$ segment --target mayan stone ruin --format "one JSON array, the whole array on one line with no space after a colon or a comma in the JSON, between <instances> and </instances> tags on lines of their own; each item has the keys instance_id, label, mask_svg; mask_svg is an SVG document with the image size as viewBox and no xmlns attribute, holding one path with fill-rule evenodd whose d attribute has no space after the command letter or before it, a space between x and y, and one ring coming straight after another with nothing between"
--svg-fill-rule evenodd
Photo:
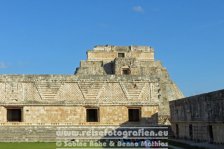
<instances>
[{"instance_id":1,"label":"mayan stone ruin","mask_svg":"<svg viewBox=\"0 0 224 149\"><path fill-rule=\"evenodd\" d=\"M169 101L183 98L183 94L170 78L166 69L162 66L160 61L155 61L153 48L146 46L97 46L92 49L87 51L87 60L80 61L80 67L76 69L73 75L0 75L0 133L0 141L55 141L55 131L58 126L65 126L65 129L90 126L119 126L123 125L134 126L150 126L170 124L169 117Z\"/></svg>"},{"instance_id":2,"label":"mayan stone ruin","mask_svg":"<svg viewBox=\"0 0 224 149\"><path fill-rule=\"evenodd\" d=\"M176 138L192 140L200 142L219 143L224 143L224 106L224 90L214 91L215 92L206 93L189 97L173 101L170 102L171 119L172 123L172 129Z\"/></svg>"}]
</instances>

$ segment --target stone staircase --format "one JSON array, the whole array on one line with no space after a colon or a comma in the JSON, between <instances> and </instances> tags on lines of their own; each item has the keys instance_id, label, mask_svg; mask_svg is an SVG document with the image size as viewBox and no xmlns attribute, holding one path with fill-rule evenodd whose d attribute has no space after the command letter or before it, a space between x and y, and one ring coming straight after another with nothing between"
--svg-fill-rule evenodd
<instances>
[{"instance_id":1,"label":"stone staircase","mask_svg":"<svg viewBox=\"0 0 224 149\"><path fill-rule=\"evenodd\" d=\"M2 127L1 125L0 130L0 134L1 132L0 138L0 142L55 142L56 136L56 127L34 126L6 126Z\"/></svg>"},{"instance_id":2,"label":"stone staircase","mask_svg":"<svg viewBox=\"0 0 224 149\"><path fill-rule=\"evenodd\" d=\"M104 83L102 82L81 82L80 81L79 86L86 100L96 100L97 97L100 91L103 87Z\"/></svg>"},{"instance_id":3,"label":"stone staircase","mask_svg":"<svg viewBox=\"0 0 224 149\"><path fill-rule=\"evenodd\" d=\"M58 135L62 133L61 132L65 131L69 133L72 132L77 131L75 132L89 131L93 129L97 131L105 131L105 128L108 130L108 129L112 129L111 126L105 127L95 127L90 126L88 127L84 126L80 126L70 125L71 126L65 125L55 126L45 125L39 126L41 125L33 125L29 126L1 126L0 129L0 142L53 142L65 140L69 140L80 139L85 138L83 139L84 141L87 137L91 140L99 139L102 137L94 137L94 138L90 136L77 136Z\"/></svg>"},{"instance_id":4,"label":"stone staircase","mask_svg":"<svg viewBox=\"0 0 224 149\"><path fill-rule=\"evenodd\" d=\"M41 83L36 83L37 88L39 93L40 93L42 99L49 100L53 100L62 84L61 82L39 82Z\"/></svg>"},{"instance_id":5,"label":"stone staircase","mask_svg":"<svg viewBox=\"0 0 224 149\"><path fill-rule=\"evenodd\" d=\"M77 137L79 136L60 135L62 131L71 132L81 132L85 131L87 132L91 130L100 131L104 132L106 130L124 130L128 128L124 125L125 126L114 126L90 126L70 125L53 125L55 126L49 125L19 125L17 126L1 126L0 129L0 142L53 142L65 140L71 140L84 138L84 141L87 137L91 140L104 138L107 134L103 136L99 137L98 137L84 136L88 134L84 134L83 136ZM169 137L170 139L172 134L170 132L170 127L169 130ZM130 127L130 128L134 128L135 127ZM136 130L137 126L135 129Z\"/></svg>"}]
</instances>

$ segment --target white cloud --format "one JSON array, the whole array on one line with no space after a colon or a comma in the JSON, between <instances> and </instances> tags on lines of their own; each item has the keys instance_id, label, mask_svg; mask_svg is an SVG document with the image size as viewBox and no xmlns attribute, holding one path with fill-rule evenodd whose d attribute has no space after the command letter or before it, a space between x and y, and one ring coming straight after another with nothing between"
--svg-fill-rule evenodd
<instances>
[{"instance_id":1,"label":"white cloud","mask_svg":"<svg viewBox=\"0 0 224 149\"><path fill-rule=\"evenodd\" d=\"M139 13L143 13L144 11L144 9L140 6L134 6L132 9L133 11Z\"/></svg>"},{"instance_id":2,"label":"white cloud","mask_svg":"<svg viewBox=\"0 0 224 149\"><path fill-rule=\"evenodd\" d=\"M4 62L0 62L0 69L4 68L8 68L8 67Z\"/></svg>"}]
</instances>

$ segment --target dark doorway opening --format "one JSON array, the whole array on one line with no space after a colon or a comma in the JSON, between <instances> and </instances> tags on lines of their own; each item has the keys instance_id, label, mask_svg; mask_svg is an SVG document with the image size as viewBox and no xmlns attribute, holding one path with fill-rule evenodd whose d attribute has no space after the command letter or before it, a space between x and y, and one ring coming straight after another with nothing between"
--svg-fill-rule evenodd
<instances>
[{"instance_id":1,"label":"dark doorway opening","mask_svg":"<svg viewBox=\"0 0 224 149\"><path fill-rule=\"evenodd\" d=\"M191 123L189 126L189 136L192 141L193 138L193 128Z\"/></svg>"},{"instance_id":2,"label":"dark doorway opening","mask_svg":"<svg viewBox=\"0 0 224 149\"><path fill-rule=\"evenodd\" d=\"M98 122L99 120L98 113L98 109L88 109L86 110L87 116L87 122Z\"/></svg>"},{"instance_id":3,"label":"dark doorway opening","mask_svg":"<svg viewBox=\"0 0 224 149\"><path fill-rule=\"evenodd\" d=\"M20 108L8 108L7 111L7 121L10 122L22 122L22 109Z\"/></svg>"},{"instance_id":4,"label":"dark doorway opening","mask_svg":"<svg viewBox=\"0 0 224 149\"><path fill-rule=\"evenodd\" d=\"M214 136L213 135L213 129L212 125L209 125L208 128L209 133L210 143L213 143Z\"/></svg>"},{"instance_id":5,"label":"dark doorway opening","mask_svg":"<svg viewBox=\"0 0 224 149\"><path fill-rule=\"evenodd\" d=\"M128 109L128 112L129 122L139 122L140 120L140 109Z\"/></svg>"},{"instance_id":6,"label":"dark doorway opening","mask_svg":"<svg viewBox=\"0 0 224 149\"><path fill-rule=\"evenodd\" d=\"M176 124L176 137L179 138L179 126L180 125Z\"/></svg>"},{"instance_id":7,"label":"dark doorway opening","mask_svg":"<svg viewBox=\"0 0 224 149\"><path fill-rule=\"evenodd\" d=\"M122 74L125 75L129 75L131 72L129 68L123 68L122 70Z\"/></svg>"},{"instance_id":8,"label":"dark doorway opening","mask_svg":"<svg viewBox=\"0 0 224 149\"><path fill-rule=\"evenodd\" d=\"M125 54L123 53L118 53L118 57L125 57Z\"/></svg>"}]
</instances>

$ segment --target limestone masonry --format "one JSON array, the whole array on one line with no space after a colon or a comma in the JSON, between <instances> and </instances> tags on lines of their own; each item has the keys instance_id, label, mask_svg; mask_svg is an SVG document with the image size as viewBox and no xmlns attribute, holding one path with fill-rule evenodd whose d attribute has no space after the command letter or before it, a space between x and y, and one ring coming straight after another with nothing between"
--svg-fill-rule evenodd
<instances>
[{"instance_id":1,"label":"limestone masonry","mask_svg":"<svg viewBox=\"0 0 224 149\"><path fill-rule=\"evenodd\" d=\"M75 127L90 126L117 126L121 125L148 126L169 123L169 101L184 97L182 93L170 78L166 70L159 61L154 61L154 51L151 47L143 46L107 46L97 46L87 52L87 60L79 62L81 67L77 68L74 75L0 75L0 133L1 131L0 141L8 141L12 140L23 141L44 141L48 140L53 141L55 136L55 130L57 126ZM14 133L11 134L7 133L16 131L21 132L19 136ZM41 130L49 133L43 134Z\"/></svg>"},{"instance_id":2,"label":"limestone masonry","mask_svg":"<svg viewBox=\"0 0 224 149\"><path fill-rule=\"evenodd\" d=\"M172 129L176 138L188 139L202 142L219 143L224 143L224 106L224 90L216 91L199 95L189 97L173 101L170 102Z\"/></svg>"}]
</instances>

